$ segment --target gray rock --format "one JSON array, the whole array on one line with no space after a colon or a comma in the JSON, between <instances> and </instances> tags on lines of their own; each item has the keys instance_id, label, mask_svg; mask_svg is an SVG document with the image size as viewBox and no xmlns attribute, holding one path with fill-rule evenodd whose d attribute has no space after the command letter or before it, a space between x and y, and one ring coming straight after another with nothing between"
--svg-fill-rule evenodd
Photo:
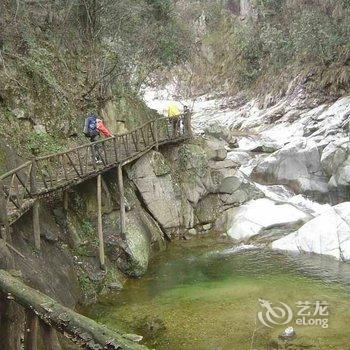
<instances>
[{"instance_id":1,"label":"gray rock","mask_svg":"<svg viewBox=\"0 0 350 350\"><path fill-rule=\"evenodd\" d=\"M34 125L34 131L38 133L46 133L47 131L46 132L46 127L44 125L38 124L39 125Z\"/></svg>"},{"instance_id":2,"label":"gray rock","mask_svg":"<svg viewBox=\"0 0 350 350\"><path fill-rule=\"evenodd\" d=\"M126 244L121 241L120 236L120 232L116 223L119 219L119 212L115 212L105 215L104 225L105 239L106 245L112 259L116 261L119 268L126 274L132 277L141 277L146 272L151 254L156 251L165 249L165 245L163 233L156 222L140 207L132 210L126 213Z\"/></svg>"},{"instance_id":3,"label":"gray rock","mask_svg":"<svg viewBox=\"0 0 350 350\"><path fill-rule=\"evenodd\" d=\"M247 151L253 152L266 153L272 153L282 148L283 145L273 141L267 138L261 138L255 137L249 136L251 137L242 137L239 141L239 145L240 149Z\"/></svg>"},{"instance_id":4,"label":"gray rock","mask_svg":"<svg viewBox=\"0 0 350 350\"><path fill-rule=\"evenodd\" d=\"M215 194L210 194L200 200L196 208L195 209L195 214L200 224L205 224L215 222L215 221L223 209L221 199L220 201L219 195Z\"/></svg>"},{"instance_id":5,"label":"gray rock","mask_svg":"<svg viewBox=\"0 0 350 350\"><path fill-rule=\"evenodd\" d=\"M154 152L150 152L138 160L137 160L128 173L129 177L134 183L139 191L142 198L148 209L164 229L179 227L181 223L181 201L177 195L177 191L174 185L175 182L169 172L168 166L164 158L160 153Z\"/></svg>"},{"instance_id":6,"label":"gray rock","mask_svg":"<svg viewBox=\"0 0 350 350\"><path fill-rule=\"evenodd\" d=\"M321 165L321 158L319 150L315 142L306 140L293 144L289 144L280 150L267 157L254 168L252 175L252 179L268 184L280 184L289 186L298 193L303 193L313 195L325 195L328 191L327 179Z\"/></svg>"},{"instance_id":7,"label":"gray rock","mask_svg":"<svg viewBox=\"0 0 350 350\"><path fill-rule=\"evenodd\" d=\"M234 162L236 166L242 165L246 165L252 158L252 157L248 152L244 151L235 150L228 153L227 157L233 162Z\"/></svg>"},{"instance_id":8,"label":"gray rock","mask_svg":"<svg viewBox=\"0 0 350 350\"><path fill-rule=\"evenodd\" d=\"M204 138L207 147L207 151L208 159L211 160L220 161L225 160L227 156L227 152L226 148L227 144L224 140L221 140L214 137L213 137L208 136Z\"/></svg>"},{"instance_id":9,"label":"gray rock","mask_svg":"<svg viewBox=\"0 0 350 350\"><path fill-rule=\"evenodd\" d=\"M45 229L43 232L43 236L47 241L52 242L57 242L58 240L58 235L54 232L48 229Z\"/></svg>"},{"instance_id":10,"label":"gray rock","mask_svg":"<svg viewBox=\"0 0 350 350\"><path fill-rule=\"evenodd\" d=\"M232 176L233 177L228 177L223 180L220 186L219 191L220 193L224 193L231 194L233 193L242 185L243 179L238 177Z\"/></svg>"},{"instance_id":11,"label":"gray rock","mask_svg":"<svg viewBox=\"0 0 350 350\"><path fill-rule=\"evenodd\" d=\"M197 235L197 230L194 228L188 230L188 234L193 235Z\"/></svg>"},{"instance_id":12,"label":"gray rock","mask_svg":"<svg viewBox=\"0 0 350 350\"><path fill-rule=\"evenodd\" d=\"M225 178L222 182L219 190L220 194L220 198L225 205L232 206L238 206L250 200L264 197L263 192L257 188L255 184L251 182L242 175L237 175L237 176Z\"/></svg>"},{"instance_id":13,"label":"gray rock","mask_svg":"<svg viewBox=\"0 0 350 350\"><path fill-rule=\"evenodd\" d=\"M135 334L123 334L123 338L124 337L134 342L138 342L137 343L143 340L143 336Z\"/></svg>"},{"instance_id":14,"label":"gray rock","mask_svg":"<svg viewBox=\"0 0 350 350\"><path fill-rule=\"evenodd\" d=\"M17 108L13 110L12 111L12 112L17 119L27 119L27 117L24 110Z\"/></svg>"},{"instance_id":15,"label":"gray rock","mask_svg":"<svg viewBox=\"0 0 350 350\"><path fill-rule=\"evenodd\" d=\"M311 216L304 212L289 204L283 204L277 203L269 199L263 198L257 200L251 201L238 208L231 209L227 211L227 219L228 235L232 238L241 241L247 241L254 237L259 236L259 239L271 240L278 238L281 233L284 234L295 231L297 229L304 223L311 219Z\"/></svg>"},{"instance_id":16,"label":"gray rock","mask_svg":"<svg viewBox=\"0 0 350 350\"><path fill-rule=\"evenodd\" d=\"M107 286L110 290L117 291L118 291L122 290L123 286L120 282L111 282L113 283L109 283Z\"/></svg>"},{"instance_id":17,"label":"gray rock","mask_svg":"<svg viewBox=\"0 0 350 350\"><path fill-rule=\"evenodd\" d=\"M347 137L333 142L326 146L322 154L321 160L322 166L325 172L330 179L329 182L329 187L332 194L331 198L333 202L337 202L348 199L349 192L350 186L350 143Z\"/></svg>"},{"instance_id":18,"label":"gray rock","mask_svg":"<svg viewBox=\"0 0 350 350\"><path fill-rule=\"evenodd\" d=\"M220 195L220 197L223 203L226 205L238 206L243 204L249 200L249 194L243 190L238 190L231 194L226 194Z\"/></svg>"},{"instance_id":19,"label":"gray rock","mask_svg":"<svg viewBox=\"0 0 350 350\"><path fill-rule=\"evenodd\" d=\"M211 229L213 226L210 222L209 224L207 224L203 225L203 230L207 231Z\"/></svg>"}]
</instances>

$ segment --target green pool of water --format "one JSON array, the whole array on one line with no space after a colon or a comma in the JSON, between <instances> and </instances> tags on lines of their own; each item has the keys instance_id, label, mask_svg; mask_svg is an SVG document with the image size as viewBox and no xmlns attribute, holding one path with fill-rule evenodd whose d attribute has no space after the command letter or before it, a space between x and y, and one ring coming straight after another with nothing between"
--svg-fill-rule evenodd
<instances>
[{"instance_id":1,"label":"green pool of water","mask_svg":"<svg viewBox=\"0 0 350 350\"><path fill-rule=\"evenodd\" d=\"M136 333L144 336L143 343L152 349L177 350L194 350L311 349L350 349L350 269L348 264L340 263L328 258L305 256L290 256L266 250L253 250L235 251L226 243L218 243L216 239L203 238L186 242L172 243L167 250L153 261L146 276L142 279L129 281L123 290L118 294L109 296L87 310L86 314L110 327L128 333ZM296 338L287 341L278 337L290 325L296 330ZM301 313L312 315L304 317L304 325L297 324L302 318L297 302L310 302L309 308ZM289 312L284 318L277 307L284 307L280 302L287 304L292 311L293 318L287 324ZM268 312L261 306L259 299L271 302L275 316ZM320 310L316 310L318 301L329 304ZM260 311L267 326L263 325L257 316ZM267 316L273 321L278 324L271 324Z\"/></svg>"}]
</instances>

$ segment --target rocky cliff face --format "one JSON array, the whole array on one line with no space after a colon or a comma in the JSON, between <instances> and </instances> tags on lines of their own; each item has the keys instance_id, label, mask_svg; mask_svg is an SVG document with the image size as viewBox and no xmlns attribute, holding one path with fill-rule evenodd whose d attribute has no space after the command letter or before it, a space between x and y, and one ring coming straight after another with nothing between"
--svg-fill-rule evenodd
<instances>
[{"instance_id":1,"label":"rocky cliff face","mask_svg":"<svg viewBox=\"0 0 350 350\"><path fill-rule=\"evenodd\" d=\"M227 157L241 164L239 170L258 186L273 203L254 201L247 204L237 210L229 211L227 233L235 239L246 241L257 240L267 236L275 249L311 252L330 255L342 260L349 260L350 231L347 222L350 184L349 149L349 132L350 98L344 97L334 101L328 101L321 96L310 96L302 84L296 83L297 79L291 84L287 93L282 96L268 96L262 101L253 100L249 102L234 100L199 101L197 105L197 114L193 117L198 132L220 136L228 142L231 148ZM275 240L288 232L292 232L288 237ZM291 205L287 210L283 215L282 206Z\"/></svg>"},{"instance_id":2,"label":"rocky cliff face","mask_svg":"<svg viewBox=\"0 0 350 350\"><path fill-rule=\"evenodd\" d=\"M239 95L232 98L213 98L213 96L203 96L193 102L194 109L193 124L196 132L208 138L215 137L226 143L227 158L220 163L235 162L235 175L232 180L229 173L222 182L219 190L198 201L194 194L204 194L206 187L197 186L188 192L192 195L191 203L198 203L195 212L200 212L201 204L209 201L215 209L215 202L221 205L223 200L231 204L231 208L223 211L220 218L214 210L210 210L218 219L214 225L237 242L267 244L274 242L272 246L277 249L312 252L330 255L342 260L349 260L350 231L347 222L350 184L349 145L350 98L346 96L335 100L321 94L310 94L303 81L297 77L290 85L286 93L275 95L267 95L264 99L247 101ZM148 101L149 105L156 109L170 97L163 94L161 102L156 99ZM246 184L235 191L240 175ZM250 188L248 199L242 192L243 188ZM210 217L207 211L204 215L199 217ZM146 101L150 94L145 94ZM327 221L332 224L323 225ZM329 225L335 225L333 230Z\"/></svg>"}]
</instances>

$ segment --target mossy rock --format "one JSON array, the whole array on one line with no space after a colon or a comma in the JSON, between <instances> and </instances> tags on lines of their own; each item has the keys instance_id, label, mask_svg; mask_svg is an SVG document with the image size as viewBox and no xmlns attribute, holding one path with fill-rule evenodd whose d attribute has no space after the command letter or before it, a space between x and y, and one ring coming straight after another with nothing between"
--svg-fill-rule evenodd
<instances>
[{"instance_id":1,"label":"mossy rock","mask_svg":"<svg viewBox=\"0 0 350 350\"><path fill-rule=\"evenodd\" d=\"M152 161L152 165L154 172L156 176L161 176L169 174L171 170L170 166L168 162L161 153L157 152L154 152L153 155Z\"/></svg>"},{"instance_id":2,"label":"mossy rock","mask_svg":"<svg viewBox=\"0 0 350 350\"><path fill-rule=\"evenodd\" d=\"M179 157L179 162L180 170L191 170L195 172L195 174L201 177L205 175L206 171L207 171L208 161L207 155L205 151L201 146L194 144L186 144L181 146L178 153Z\"/></svg>"},{"instance_id":3,"label":"mossy rock","mask_svg":"<svg viewBox=\"0 0 350 350\"><path fill-rule=\"evenodd\" d=\"M195 210L195 214L199 222L199 223L203 224L210 223L214 222L218 217L220 213L222 206L221 200L217 194L210 194L201 200L198 204L196 209Z\"/></svg>"}]
</instances>

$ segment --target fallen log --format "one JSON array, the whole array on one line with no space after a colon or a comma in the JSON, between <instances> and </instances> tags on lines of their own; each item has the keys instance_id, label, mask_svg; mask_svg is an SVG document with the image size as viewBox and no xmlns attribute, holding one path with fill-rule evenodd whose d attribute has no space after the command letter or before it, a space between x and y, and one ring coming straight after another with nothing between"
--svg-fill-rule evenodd
<instances>
[{"instance_id":1,"label":"fallen log","mask_svg":"<svg viewBox=\"0 0 350 350\"><path fill-rule=\"evenodd\" d=\"M148 350L145 346L140 345L124 337L122 333L112 331L106 327L58 303L58 302L42 293L28 286L4 270L0 270L0 291L8 296L9 299L19 304L27 310L32 310L42 322L52 327L69 339L83 348L90 350Z\"/></svg>"}]
</instances>

